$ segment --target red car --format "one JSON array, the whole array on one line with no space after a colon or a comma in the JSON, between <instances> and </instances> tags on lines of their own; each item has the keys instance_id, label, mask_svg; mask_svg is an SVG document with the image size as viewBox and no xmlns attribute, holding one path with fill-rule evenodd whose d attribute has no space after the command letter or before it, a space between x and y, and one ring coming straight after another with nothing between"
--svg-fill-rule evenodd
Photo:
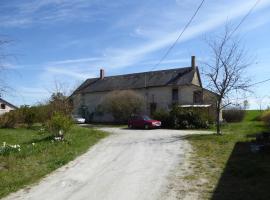
<instances>
[{"instance_id":1,"label":"red car","mask_svg":"<svg viewBox=\"0 0 270 200\"><path fill-rule=\"evenodd\" d=\"M141 115L143 116L133 116L128 122L128 127L131 128L143 128L147 129L152 128L157 128L161 126L161 122L157 120L154 120L149 117L145 115Z\"/></svg>"}]
</instances>

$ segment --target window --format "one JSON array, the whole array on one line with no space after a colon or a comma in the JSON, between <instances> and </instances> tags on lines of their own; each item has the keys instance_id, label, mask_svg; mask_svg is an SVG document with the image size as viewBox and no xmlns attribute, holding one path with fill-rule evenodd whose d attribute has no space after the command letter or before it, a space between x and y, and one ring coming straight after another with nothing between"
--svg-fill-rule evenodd
<instances>
[{"instance_id":1,"label":"window","mask_svg":"<svg viewBox=\"0 0 270 200\"><path fill-rule=\"evenodd\" d=\"M5 109L6 107L6 105L5 104L1 104L1 109Z\"/></svg>"},{"instance_id":2,"label":"window","mask_svg":"<svg viewBox=\"0 0 270 200\"><path fill-rule=\"evenodd\" d=\"M173 103L177 103L178 101L178 89L173 89L172 92L172 101Z\"/></svg>"},{"instance_id":3,"label":"window","mask_svg":"<svg viewBox=\"0 0 270 200\"><path fill-rule=\"evenodd\" d=\"M198 104L203 103L203 96L202 91L195 91L193 94L193 102L194 104Z\"/></svg>"}]
</instances>

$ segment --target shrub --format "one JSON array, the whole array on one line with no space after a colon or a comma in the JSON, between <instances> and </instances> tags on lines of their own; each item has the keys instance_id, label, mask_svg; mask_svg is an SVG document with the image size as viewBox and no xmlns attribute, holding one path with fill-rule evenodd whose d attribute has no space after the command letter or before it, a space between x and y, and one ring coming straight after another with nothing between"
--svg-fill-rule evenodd
<instances>
[{"instance_id":1,"label":"shrub","mask_svg":"<svg viewBox=\"0 0 270 200\"><path fill-rule=\"evenodd\" d=\"M132 114L139 114L143 108L144 100L142 96L135 92L130 90L126 90L124 91L113 91L106 95L103 101L100 106L104 112L111 113L114 118L115 121L120 122L125 122L129 119Z\"/></svg>"},{"instance_id":2,"label":"shrub","mask_svg":"<svg viewBox=\"0 0 270 200\"><path fill-rule=\"evenodd\" d=\"M47 122L51 117L52 116L49 111L49 105L45 104L46 105L41 105L33 106L32 108L35 113L35 117L34 122L36 122L40 123L45 124L46 120Z\"/></svg>"},{"instance_id":3,"label":"shrub","mask_svg":"<svg viewBox=\"0 0 270 200\"><path fill-rule=\"evenodd\" d=\"M209 127L210 119L204 111L201 111L197 109L191 108L182 108L178 106L174 106L170 113L170 114L173 121L173 127L179 129L198 128L207 128Z\"/></svg>"},{"instance_id":4,"label":"shrub","mask_svg":"<svg viewBox=\"0 0 270 200\"><path fill-rule=\"evenodd\" d=\"M72 119L70 117L63 115L65 114L59 113L54 113L52 117L47 123L47 129L53 134L57 137L63 137L64 133L68 132L70 129L73 123Z\"/></svg>"},{"instance_id":5,"label":"shrub","mask_svg":"<svg viewBox=\"0 0 270 200\"><path fill-rule=\"evenodd\" d=\"M243 120L245 116L245 112L246 114L245 110L244 110L237 108L232 108L234 109L227 110L223 110L223 111L222 115L224 120L227 122L239 122L243 121Z\"/></svg>"},{"instance_id":6,"label":"shrub","mask_svg":"<svg viewBox=\"0 0 270 200\"><path fill-rule=\"evenodd\" d=\"M72 108L71 103L68 98L68 97L64 95L61 93L57 92L52 94L48 102L34 106L30 107L28 111L26 117L27 118L26 123L29 122L28 120L32 121L31 120L31 116L33 116L33 120L34 122L38 122L44 124L49 120L51 119L55 112L60 113L64 115L69 116L71 115ZM31 115L31 113L32 112L36 115Z\"/></svg>"},{"instance_id":7,"label":"shrub","mask_svg":"<svg viewBox=\"0 0 270 200\"><path fill-rule=\"evenodd\" d=\"M72 104L68 97L64 95L64 94L60 92L57 92L52 94L48 103L48 107L47 107L50 117L51 117L54 112L62 113L64 115L71 115L72 109Z\"/></svg>"},{"instance_id":8,"label":"shrub","mask_svg":"<svg viewBox=\"0 0 270 200\"><path fill-rule=\"evenodd\" d=\"M55 112L60 113L64 116L70 116L71 114L72 108L71 103L68 98L61 93L57 92L59 93L53 93L50 99L47 103L38 105L36 106L22 106L16 110L12 111L1 116L0 117L0 128L13 128L16 126L24 127L29 128L35 123L39 122L45 125L48 120L49 122L52 118Z\"/></svg>"},{"instance_id":9,"label":"shrub","mask_svg":"<svg viewBox=\"0 0 270 200\"><path fill-rule=\"evenodd\" d=\"M163 127L168 128L184 129L193 128L208 128L212 120L210 118L204 110L201 110L193 108L182 108L178 106L174 106L170 112L167 112L163 110L159 110L154 113L153 118L154 118L161 121Z\"/></svg>"},{"instance_id":10,"label":"shrub","mask_svg":"<svg viewBox=\"0 0 270 200\"><path fill-rule=\"evenodd\" d=\"M261 117L261 120L266 124L269 126L270 126L270 111L269 110L265 112L264 112Z\"/></svg>"},{"instance_id":11,"label":"shrub","mask_svg":"<svg viewBox=\"0 0 270 200\"><path fill-rule=\"evenodd\" d=\"M14 128L14 127L19 125L22 126L27 125L24 127L30 128L33 124L33 123L37 121L36 118L36 110L32 107L26 106L22 106L16 110L12 111L11 111L8 113L6 113L0 117L0 124L1 128Z\"/></svg>"},{"instance_id":12,"label":"shrub","mask_svg":"<svg viewBox=\"0 0 270 200\"><path fill-rule=\"evenodd\" d=\"M15 112L19 118L20 123L23 123L27 125L27 128L30 128L33 124L33 123L37 121L36 118L36 113L34 107L24 106L21 107L17 110Z\"/></svg>"},{"instance_id":13,"label":"shrub","mask_svg":"<svg viewBox=\"0 0 270 200\"><path fill-rule=\"evenodd\" d=\"M170 113L162 109L158 109L160 110L155 111L152 117L157 120L158 120L162 122L162 127L169 128L173 127L173 122L172 124L173 120L171 118Z\"/></svg>"},{"instance_id":14,"label":"shrub","mask_svg":"<svg viewBox=\"0 0 270 200\"><path fill-rule=\"evenodd\" d=\"M15 126L17 122L17 117L15 111L11 111L11 112L6 113L1 116L0 117L0 128L15 128Z\"/></svg>"}]
</instances>

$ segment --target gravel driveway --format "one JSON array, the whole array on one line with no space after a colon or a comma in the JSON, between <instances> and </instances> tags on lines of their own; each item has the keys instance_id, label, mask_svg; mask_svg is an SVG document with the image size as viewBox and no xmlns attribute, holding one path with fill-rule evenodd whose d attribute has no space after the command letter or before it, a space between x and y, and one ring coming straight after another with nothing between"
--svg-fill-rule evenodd
<instances>
[{"instance_id":1,"label":"gravel driveway","mask_svg":"<svg viewBox=\"0 0 270 200\"><path fill-rule=\"evenodd\" d=\"M168 130L161 129L153 130L133 130L117 128L100 128L102 130L114 133L94 146L86 153L56 171L45 178L38 184L10 195L4 200L87 200L147 200L166 199L166 191L170 183L169 176L175 167L185 163L185 155L191 148L187 141L182 138L189 134L202 133L197 131L190 131Z\"/></svg>"}]
</instances>

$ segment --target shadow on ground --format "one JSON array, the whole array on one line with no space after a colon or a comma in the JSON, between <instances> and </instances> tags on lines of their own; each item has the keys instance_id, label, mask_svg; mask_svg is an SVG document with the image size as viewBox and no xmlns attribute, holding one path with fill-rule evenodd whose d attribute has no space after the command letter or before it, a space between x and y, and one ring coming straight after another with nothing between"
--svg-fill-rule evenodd
<instances>
[{"instance_id":1,"label":"shadow on ground","mask_svg":"<svg viewBox=\"0 0 270 200\"><path fill-rule=\"evenodd\" d=\"M250 146L251 142L239 142L236 143L229 159L222 175L219 181L211 199L214 200L268 200L270 199L270 152L264 152L252 153L250 150Z\"/></svg>"}]
</instances>

